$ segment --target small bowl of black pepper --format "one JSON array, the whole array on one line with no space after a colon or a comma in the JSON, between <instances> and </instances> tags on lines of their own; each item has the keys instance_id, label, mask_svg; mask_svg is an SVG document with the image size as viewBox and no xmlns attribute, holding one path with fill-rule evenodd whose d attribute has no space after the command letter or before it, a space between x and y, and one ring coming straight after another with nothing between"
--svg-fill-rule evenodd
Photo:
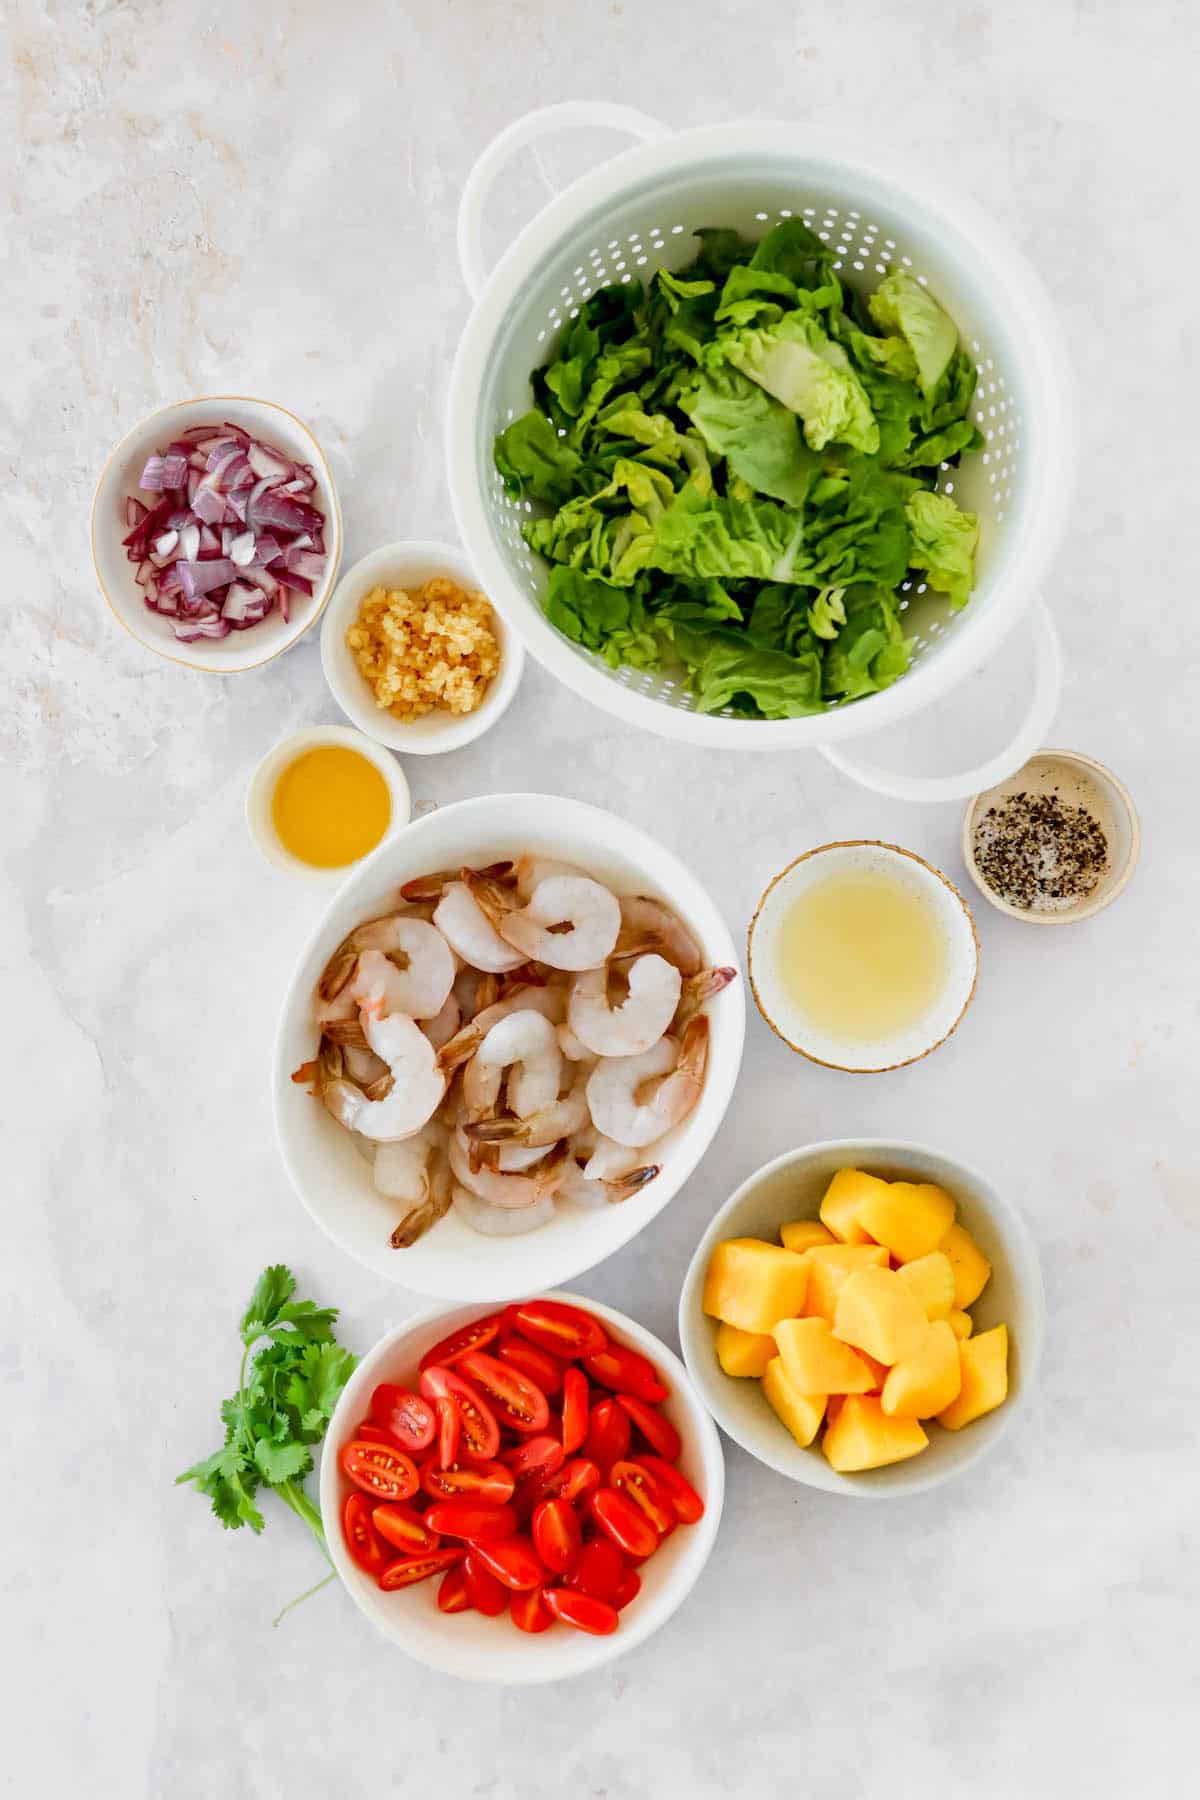
<instances>
[{"instance_id":1,"label":"small bowl of black pepper","mask_svg":"<svg viewBox=\"0 0 1200 1800\"><path fill-rule=\"evenodd\" d=\"M1046 748L1005 781L971 799L963 819L962 854L969 873L982 894L1003 913L1034 924L1059 925L1091 917L1109 905L1126 886L1136 866L1140 841L1138 817L1129 793L1115 775L1102 764L1078 752Z\"/></svg>"}]
</instances>

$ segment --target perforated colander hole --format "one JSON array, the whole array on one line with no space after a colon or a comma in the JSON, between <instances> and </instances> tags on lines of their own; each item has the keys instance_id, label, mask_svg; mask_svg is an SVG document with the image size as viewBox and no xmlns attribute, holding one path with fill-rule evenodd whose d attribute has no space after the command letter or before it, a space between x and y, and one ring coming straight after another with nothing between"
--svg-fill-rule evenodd
<instances>
[{"instance_id":1,"label":"perforated colander hole","mask_svg":"<svg viewBox=\"0 0 1200 1800\"><path fill-rule=\"evenodd\" d=\"M787 219L793 217L793 213L792 209L786 208L781 208L778 215L782 219Z\"/></svg>"},{"instance_id":2,"label":"perforated colander hole","mask_svg":"<svg viewBox=\"0 0 1200 1800\"><path fill-rule=\"evenodd\" d=\"M912 259L907 256L901 256L901 261L904 266L911 268L912 266Z\"/></svg>"},{"instance_id":3,"label":"perforated colander hole","mask_svg":"<svg viewBox=\"0 0 1200 1800\"><path fill-rule=\"evenodd\" d=\"M678 224L671 226L671 235L679 235L683 233L685 229L683 225Z\"/></svg>"},{"instance_id":4,"label":"perforated colander hole","mask_svg":"<svg viewBox=\"0 0 1200 1800\"><path fill-rule=\"evenodd\" d=\"M770 216L765 212L760 211L755 214L756 221L766 222Z\"/></svg>"}]
</instances>

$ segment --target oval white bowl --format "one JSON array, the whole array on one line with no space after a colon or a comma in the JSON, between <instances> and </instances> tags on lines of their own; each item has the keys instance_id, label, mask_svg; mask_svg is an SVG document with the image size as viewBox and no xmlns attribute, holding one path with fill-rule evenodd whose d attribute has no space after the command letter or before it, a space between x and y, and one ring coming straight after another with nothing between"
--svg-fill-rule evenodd
<instances>
[{"instance_id":1,"label":"oval white bowl","mask_svg":"<svg viewBox=\"0 0 1200 1800\"><path fill-rule=\"evenodd\" d=\"M155 411L128 432L109 457L95 490L91 518L91 556L99 585L116 619L136 640L156 654L190 668L225 674L258 668L290 648L320 616L336 582L342 548L342 519L337 491L323 451L307 426L298 417L272 402L240 396L220 395L181 401ZM148 456L186 428L203 424L219 425L227 419L311 467L317 483L312 499L325 516L326 574L310 598L294 594L289 602L290 618L285 623L277 608L259 625L215 641L178 642L166 618L148 609L121 540L129 531L123 520L125 497L139 494L138 481Z\"/></svg>"},{"instance_id":2,"label":"oval white bowl","mask_svg":"<svg viewBox=\"0 0 1200 1800\"><path fill-rule=\"evenodd\" d=\"M526 1235L504 1239L480 1236L452 1211L408 1250L393 1250L387 1240L397 1220L397 1205L376 1193L370 1168L351 1139L290 1075L316 1052L317 1034L311 1017L315 984L329 957L354 926L386 910L403 882L436 869L489 862L528 851L576 862L620 893L648 893L669 903L693 932L709 965L738 965L733 939L702 884L674 856L628 822L583 802L541 795L485 795L446 807L415 822L357 867L337 893L299 960L285 998L274 1057L275 1120L281 1153L296 1190L312 1217L341 1248L383 1277L413 1290L450 1299L504 1300L556 1286L592 1267L634 1237L672 1199L708 1147L725 1113L740 1067L745 1023L744 986L739 978L709 1003L710 1049L706 1082L696 1109L654 1152L663 1172L640 1193L617 1205L591 1210L560 1202L551 1223Z\"/></svg>"},{"instance_id":3,"label":"oval white bowl","mask_svg":"<svg viewBox=\"0 0 1200 1800\"><path fill-rule=\"evenodd\" d=\"M680 1297L679 1330L685 1361L708 1408L724 1431L752 1456L788 1478L802 1484L860 1498L887 1498L933 1488L981 1460L1018 1418L1034 1382L1043 1347L1045 1327L1045 1294L1036 1248L1021 1214L978 1171L938 1151L918 1144L882 1139L821 1142L785 1153L751 1174L713 1218L690 1263ZM992 1263L992 1278L970 1310L978 1331L1006 1322L1010 1333L1008 1398L1002 1406L955 1433L929 1423L930 1446L912 1459L874 1471L845 1476L832 1469L817 1445L801 1449L768 1405L757 1379L727 1377L716 1358L717 1323L701 1308L704 1277L712 1250L721 1239L748 1236L777 1243L781 1223L815 1216L831 1175L849 1165L886 1178L929 1180L946 1188L958 1202L958 1217Z\"/></svg>"},{"instance_id":4,"label":"oval white bowl","mask_svg":"<svg viewBox=\"0 0 1200 1800\"><path fill-rule=\"evenodd\" d=\"M549 1296L577 1304L599 1317L612 1339L640 1351L654 1362L672 1390L662 1409L683 1438L678 1467L705 1500L705 1515L693 1526L680 1526L641 1569L642 1587L610 1637L595 1637L560 1624L535 1637L519 1631L505 1615L491 1619L475 1612L446 1616L436 1610L438 1576L405 1590L385 1593L355 1565L345 1548L340 1523L341 1508L351 1487L339 1467L340 1452L367 1411L372 1389L384 1379L414 1387L419 1358L437 1339L485 1312L478 1303L429 1311L393 1329L363 1358L339 1400L326 1437L320 1472L320 1503L329 1550L337 1572L355 1604L392 1643L426 1666L471 1680L514 1685L544 1683L592 1671L642 1643L672 1615L693 1587L712 1551L724 1502L724 1462L719 1437L682 1363L659 1339L628 1317L592 1299L566 1292Z\"/></svg>"},{"instance_id":5,"label":"oval white bowl","mask_svg":"<svg viewBox=\"0 0 1200 1800\"><path fill-rule=\"evenodd\" d=\"M464 589L482 588L461 550L437 541L411 541L389 544L360 559L345 573L327 609L321 636L322 664L330 690L345 714L358 729L391 748L413 754L427 755L460 748L481 736L501 717L515 694L524 664L524 646L492 603L493 625L500 652L500 667L478 709L467 715L436 711L406 724L378 706L345 641L363 599L375 586L408 591L439 575L446 575Z\"/></svg>"},{"instance_id":6,"label":"oval white bowl","mask_svg":"<svg viewBox=\"0 0 1200 1800\"><path fill-rule=\"evenodd\" d=\"M747 971L754 997L767 1024L789 1047L815 1063L853 1073L883 1073L921 1059L942 1044L955 1031L973 998L978 978L979 946L972 916L961 894L938 869L901 847L874 840L852 840L822 845L800 856L774 878L762 896L751 921L747 939ZM806 1018L784 986L779 965L779 937L790 908L804 891L834 876L861 869L884 871L903 883L931 906L946 946L946 977L942 993L923 1016L886 1038L864 1042L841 1039L823 1031Z\"/></svg>"},{"instance_id":7,"label":"oval white bowl","mask_svg":"<svg viewBox=\"0 0 1200 1800\"><path fill-rule=\"evenodd\" d=\"M344 881L355 862L324 868L305 863L284 846L274 825L272 805L275 786L286 768L307 751L325 745L339 745L354 751L378 770L387 785L392 813L381 844L408 824L411 814L411 798L407 780L396 758L367 735L344 726L323 726L295 732L276 744L259 763L247 787L246 814L249 833L263 856L274 865L309 882L329 886Z\"/></svg>"}]
</instances>

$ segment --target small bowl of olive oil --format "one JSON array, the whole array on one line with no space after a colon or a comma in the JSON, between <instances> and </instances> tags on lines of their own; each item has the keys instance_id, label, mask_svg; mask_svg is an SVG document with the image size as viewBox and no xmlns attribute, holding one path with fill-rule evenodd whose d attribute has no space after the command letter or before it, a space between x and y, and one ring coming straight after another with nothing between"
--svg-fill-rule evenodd
<instances>
[{"instance_id":1,"label":"small bowl of olive oil","mask_svg":"<svg viewBox=\"0 0 1200 1800\"><path fill-rule=\"evenodd\" d=\"M754 996L767 1024L789 1047L813 1061L849 1072L884 1072L919 1060L945 1041L957 1027L974 996L980 950L972 916L962 896L944 874L910 851L882 842L860 840L824 845L799 857L772 881L759 903L748 932L748 969Z\"/></svg>"},{"instance_id":2,"label":"small bowl of olive oil","mask_svg":"<svg viewBox=\"0 0 1200 1800\"><path fill-rule=\"evenodd\" d=\"M251 836L262 854L276 866L314 881L335 882L409 820L412 806L407 781L395 757L385 748L351 727L316 727L290 735L271 750L257 768L247 788L246 815Z\"/></svg>"}]
</instances>

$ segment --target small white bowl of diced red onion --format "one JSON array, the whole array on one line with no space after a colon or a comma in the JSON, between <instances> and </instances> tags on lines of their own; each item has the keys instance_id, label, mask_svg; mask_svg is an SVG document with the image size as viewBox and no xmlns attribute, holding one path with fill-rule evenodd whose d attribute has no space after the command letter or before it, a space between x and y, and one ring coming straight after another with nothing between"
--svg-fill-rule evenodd
<instances>
[{"instance_id":1,"label":"small white bowl of diced red onion","mask_svg":"<svg viewBox=\"0 0 1200 1800\"><path fill-rule=\"evenodd\" d=\"M119 622L147 649L190 667L230 674L269 662L293 644L319 617L335 585L342 549L341 510L325 454L305 424L281 406L240 396L213 396L164 406L130 431L111 454L96 488L90 525L93 560L100 587Z\"/></svg>"}]
</instances>

